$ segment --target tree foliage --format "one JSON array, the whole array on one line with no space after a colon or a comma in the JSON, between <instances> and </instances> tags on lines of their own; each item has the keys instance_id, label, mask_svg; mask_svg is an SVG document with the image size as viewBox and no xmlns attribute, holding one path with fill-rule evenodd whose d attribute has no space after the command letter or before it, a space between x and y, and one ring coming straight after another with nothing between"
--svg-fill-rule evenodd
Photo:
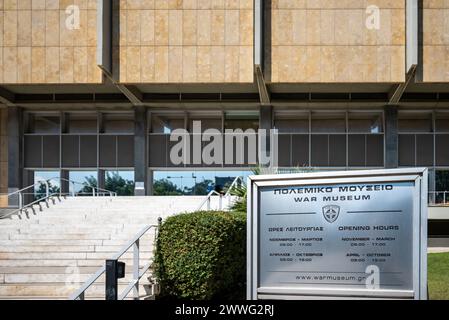
<instances>
[{"instance_id":1,"label":"tree foliage","mask_svg":"<svg viewBox=\"0 0 449 320\"><path fill-rule=\"evenodd\" d=\"M124 179L118 172L115 172L111 173L107 173L105 181L105 189L109 191L112 191L116 192L118 196L130 196L134 194L135 182L131 180Z\"/></svg>"}]
</instances>

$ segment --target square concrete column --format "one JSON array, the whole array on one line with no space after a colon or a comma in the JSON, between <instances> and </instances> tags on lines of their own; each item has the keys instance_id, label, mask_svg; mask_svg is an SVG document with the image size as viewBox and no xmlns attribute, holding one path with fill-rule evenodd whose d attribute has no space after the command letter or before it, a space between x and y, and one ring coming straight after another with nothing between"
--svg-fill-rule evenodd
<instances>
[{"instance_id":1,"label":"square concrete column","mask_svg":"<svg viewBox=\"0 0 449 320\"><path fill-rule=\"evenodd\" d=\"M428 199L430 203L435 203L436 199L436 193L435 195L436 187L436 174L435 169L431 168L429 168L428 175L428 190L429 194Z\"/></svg>"},{"instance_id":2,"label":"square concrete column","mask_svg":"<svg viewBox=\"0 0 449 320\"><path fill-rule=\"evenodd\" d=\"M64 194L69 195L70 193L70 184L68 180L69 180L69 171L67 170L61 170L60 172L61 182L60 180L61 193Z\"/></svg>"},{"instance_id":3,"label":"square concrete column","mask_svg":"<svg viewBox=\"0 0 449 320\"><path fill-rule=\"evenodd\" d=\"M154 191L153 190L153 170L150 170L149 168L147 175L147 195L153 195Z\"/></svg>"},{"instance_id":4,"label":"square concrete column","mask_svg":"<svg viewBox=\"0 0 449 320\"><path fill-rule=\"evenodd\" d=\"M385 116L385 168L397 168L399 165L398 138L398 111L397 106L386 106L384 114Z\"/></svg>"},{"instance_id":5,"label":"square concrete column","mask_svg":"<svg viewBox=\"0 0 449 320\"><path fill-rule=\"evenodd\" d=\"M134 147L134 157L135 191L135 196L143 196L147 194L148 190L147 173L148 169L147 152L147 109L143 106L136 106L135 109L135 124Z\"/></svg>"},{"instance_id":6,"label":"square concrete column","mask_svg":"<svg viewBox=\"0 0 449 320\"><path fill-rule=\"evenodd\" d=\"M262 129L267 130L265 137L266 141L265 147L266 146L265 150L261 150L261 152L265 152L268 156L271 152L270 130L273 128L273 107L271 106L263 105L265 106L260 106L259 123L259 128Z\"/></svg>"},{"instance_id":7,"label":"square concrete column","mask_svg":"<svg viewBox=\"0 0 449 320\"><path fill-rule=\"evenodd\" d=\"M15 107L8 107L8 126L7 130L8 136L8 194L19 190L22 188L22 142L22 109L14 106ZM9 206L18 206L18 197L9 197Z\"/></svg>"},{"instance_id":8,"label":"square concrete column","mask_svg":"<svg viewBox=\"0 0 449 320\"><path fill-rule=\"evenodd\" d=\"M34 184L35 183L34 176L35 172L30 170L23 170L22 179L22 186L30 186ZM25 205L30 203L34 201L34 196L33 191L34 193L34 188L30 188L29 190L26 190L26 192L23 196L23 204Z\"/></svg>"},{"instance_id":9,"label":"square concrete column","mask_svg":"<svg viewBox=\"0 0 449 320\"><path fill-rule=\"evenodd\" d=\"M106 180L105 173L106 175L105 170L99 169L97 173L97 184L98 188L105 189L106 189L105 180ZM113 191L112 189L111 191Z\"/></svg>"}]
</instances>

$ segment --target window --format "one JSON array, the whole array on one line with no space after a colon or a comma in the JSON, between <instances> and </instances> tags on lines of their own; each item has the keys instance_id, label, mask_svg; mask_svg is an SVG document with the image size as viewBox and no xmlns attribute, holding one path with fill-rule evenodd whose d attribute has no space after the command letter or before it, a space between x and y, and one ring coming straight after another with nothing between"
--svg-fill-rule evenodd
<instances>
[{"instance_id":1,"label":"window","mask_svg":"<svg viewBox=\"0 0 449 320\"><path fill-rule=\"evenodd\" d=\"M60 171L34 171L34 184L35 182L34 191L34 201L45 197L46 195L47 187L48 185L48 192L51 194L60 192ZM48 184L46 186L45 180Z\"/></svg>"},{"instance_id":2,"label":"window","mask_svg":"<svg viewBox=\"0 0 449 320\"><path fill-rule=\"evenodd\" d=\"M130 133L134 133L134 115L126 113L112 113L108 114L104 114L103 123L104 121L103 128L103 133L112 133L119 134Z\"/></svg>"},{"instance_id":3,"label":"window","mask_svg":"<svg viewBox=\"0 0 449 320\"><path fill-rule=\"evenodd\" d=\"M133 196L134 192L135 184L134 171L105 171L105 190L116 192L118 196Z\"/></svg>"},{"instance_id":4,"label":"window","mask_svg":"<svg viewBox=\"0 0 449 320\"><path fill-rule=\"evenodd\" d=\"M43 113L37 113L35 114L30 114L28 118L29 119L27 133L46 134L60 134L60 117L59 113L51 113L47 114Z\"/></svg>"},{"instance_id":5,"label":"window","mask_svg":"<svg viewBox=\"0 0 449 320\"><path fill-rule=\"evenodd\" d=\"M177 129L185 129L185 118L184 114L171 114L165 115L151 114L151 133L168 134Z\"/></svg>"},{"instance_id":6,"label":"window","mask_svg":"<svg viewBox=\"0 0 449 320\"><path fill-rule=\"evenodd\" d=\"M193 126L194 122L200 122L201 128L201 132L203 132L209 129L215 129L220 131L221 133L222 129L222 122L221 118L209 118L203 117L201 118L193 118L189 120L189 132L193 133Z\"/></svg>"},{"instance_id":7,"label":"window","mask_svg":"<svg viewBox=\"0 0 449 320\"><path fill-rule=\"evenodd\" d=\"M435 131L438 132L449 132L449 113L436 113L435 122Z\"/></svg>"},{"instance_id":8,"label":"window","mask_svg":"<svg viewBox=\"0 0 449 320\"><path fill-rule=\"evenodd\" d=\"M248 129L252 129L257 132L259 128L259 112L227 112L225 116L225 129L230 129L234 130L239 129L245 131Z\"/></svg>"},{"instance_id":9,"label":"window","mask_svg":"<svg viewBox=\"0 0 449 320\"><path fill-rule=\"evenodd\" d=\"M66 115L68 125L67 129L67 133L74 134L97 133L97 114L93 113L91 114L86 114L72 113Z\"/></svg>"},{"instance_id":10,"label":"window","mask_svg":"<svg viewBox=\"0 0 449 320\"><path fill-rule=\"evenodd\" d=\"M346 122L344 113L326 113L312 113L312 133L346 133Z\"/></svg>"},{"instance_id":11,"label":"window","mask_svg":"<svg viewBox=\"0 0 449 320\"><path fill-rule=\"evenodd\" d=\"M71 194L75 192L77 196L92 196L92 187L98 187L97 178L97 171L69 171L69 180L70 180L76 183L69 183L69 191Z\"/></svg>"},{"instance_id":12,"label":"window","mask_svg":"<svg viewBox=\"0 0 449 320\"><path fill-rule=\"evenodd\" d=\"M383 119L382 114L375 113L353 112L348 113L348 133L372 133L374 134L383 132Z\"/></svg>"},{"instance_id":13,"label":"window","mask_svg":"<svg viewBox=\"0 0 449 320\"><path fill-rule=\"evenodd\" d=\"M432 115L429 113L400 113L398 120L398 128L399 132L415 133L418 132L432 132Z\"/></svg>"},{"instance_id":14,"label":"window","mask_svg":"<svg viewBox=\"0 0 449 320\"><path fill-rule=\"evenodd\" d=\"M277 113L275 115L274 126L278 131L280 133L309 133L309 113L299 113L301 114L295 113Z\"/></svg>"},{"instance_id":15,"label":"window","mask_svg":"<svg viewBox=\"0 0 449 320\"><path fill-rule=\"evenodd\" d=\"M155 171L153 174L153 188L154 194L159 196L180 195L206 195L213 190L226 192L228 187L233 183L237 176L241 176L245 182L248 176L253 173L250 171Z\"/></svg>"}]
</instances>

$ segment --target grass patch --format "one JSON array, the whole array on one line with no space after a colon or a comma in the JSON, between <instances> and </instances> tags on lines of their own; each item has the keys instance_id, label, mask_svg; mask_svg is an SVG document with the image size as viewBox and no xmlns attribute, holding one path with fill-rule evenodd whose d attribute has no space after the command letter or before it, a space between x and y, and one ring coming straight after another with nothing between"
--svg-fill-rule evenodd
<instances>
[{"instance_id":1,"label":"grass patch","mask_svg":"<svg viewBox=\"0 0 449 320\"><path fill-rule=\"evenodd\" d=\"M433 253L428 255L428 279L429 295L431 300L449 300L449 253Z\"/></svg>"}]
</instances>

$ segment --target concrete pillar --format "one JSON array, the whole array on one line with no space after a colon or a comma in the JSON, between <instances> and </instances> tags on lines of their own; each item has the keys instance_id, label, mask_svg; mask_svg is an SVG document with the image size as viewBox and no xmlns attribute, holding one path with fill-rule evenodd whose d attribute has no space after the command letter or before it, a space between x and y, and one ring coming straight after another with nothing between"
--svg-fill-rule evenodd
<instances>
[{"instance_id":1,"label":"concrete pillar","mask_svg":"<svg viewBox=\"0 0 449 320\"><path fill-rule=\"evenodd\" d=\"M399 157L398 152L398 111L397 106L386 106L384 114L385 114L385 168L397 168L399 164L398 157Z\"/></svg>"},{"instance_id":2,"label":"concrete pillar","mask_svg":"<svg viewBox=\"0 0 449 320\"><path fill-rule=\"evenodd\" d=\"M67 180L69 180L69 171L67 170L61 170L60 175L61 179L60 183L61 189L61 193L64 194L70 194L70 184ZM64 178L65 180L63 180Z\"/></svg>"},{"instance_id":3,"label":"concrete pillar","mask_svg":"<svg viewBox=\"0 0 449 320\"><path fill-rule=\"evenodd\" d=\"M153 185L153 170L148 170L147 177L147 195L152 195L154 194Z\"/></svg>"},{"instance_id":4,"label":"concrete pillar","mask_svg":"<svg viewBox=\"0 0 449 320\"><path fill-rule=\"evenodd\" d=\"M135 185L135 196L143 196L147 194L148 190L147 171L148 171L147 150L147 109L143 106L136 106L135 109L135 124L134 147L134 163Z\"/></svg>"},{"instance_id":5,"label":"concrete pillar","mask_svg":"<svg viewBox=\"0 0 449 320\"><path fill-rule=\"evenodd\" d=\"M436 197L435 198L436 184L436 174L435 169L433 169L429 168L428 175L428 187L429 197L430 203L435 203Z\"/></svg>"},{"instance_id":6,"label":"concrete pillar","mask_svg":"<svg viewBox=\"0 0 449 320\"><path fill-rule=\"evenodd\" d=\"M267 155L270 154L271 150L270 131L273 127L273 110L272 106L260 106L259 123L259 128L262 129L267 130L265 137L266 141L266 148L265 150L261 150L261 152L265 152Z\"/></svg>"},{"instance_id":7,"label":"concrete pillar","mask_svg":"<svg viewBox=\"0 0 449 320\"><path fill-rule=\"evenodd\" d=\"M22 188L22 156L21 152L22 130L22 109L14 106L15 107L8 107L8 126L7 130L8 134L8 193L14 192ZM18 206L18 197L10 197L9 202L9 206Z\"/></svg>"},{"instance_id":8,"label":"concrete pillar","mask_svg":"<svg viewBox=\"0 0 449 320\"><path fill-rule=\"evenodd\" d=\"M23 170L22 179L22 186L30 186L34 184L35 182L34 177L34 173L36 172L29 170ZM28 194L24 194L23 198L23 202L24 204L28 204L34 201L34 188L31 188L25 192Z\"/></svg>"},{"instance_id":9,"label":"concrete pillar","mask_svg":"<svg viewBox=\"0 0 449 320\"><path fill-rule=\"evenodd\" d=\"M105 189L105 179L106 181L105 173L106 175L105 170L99 169L97 173L97 184L98 188ZM113 191L112 189L111 191Z\"/></svg>"}]
</instances>

